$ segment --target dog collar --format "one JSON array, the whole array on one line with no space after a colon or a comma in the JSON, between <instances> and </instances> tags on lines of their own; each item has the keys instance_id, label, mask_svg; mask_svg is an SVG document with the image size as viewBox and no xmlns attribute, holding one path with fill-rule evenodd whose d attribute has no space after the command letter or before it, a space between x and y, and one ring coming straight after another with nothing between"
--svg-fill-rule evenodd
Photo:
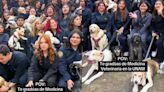
<instances>
[{"instance_id":1,"label":"dog collar","mask_svg":"<svg viewBox=\"0 0 164 92\"><path fill-rule=\"evenodd\" d=\"M95 43L96 47L99 47L99 44L98 43L104 35L104 34L99 38L98 39L92 38Z\"/></svg>"}]
</instances>

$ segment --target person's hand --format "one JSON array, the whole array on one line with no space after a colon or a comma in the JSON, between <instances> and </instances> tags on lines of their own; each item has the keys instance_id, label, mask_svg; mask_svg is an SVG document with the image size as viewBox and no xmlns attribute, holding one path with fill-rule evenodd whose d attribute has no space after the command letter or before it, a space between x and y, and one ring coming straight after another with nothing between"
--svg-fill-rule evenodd
<instances>
[{"instance_id":1,"label":"person's hand","mask_svg":"<svg viewBox=\"0 0 164 92\"><path fill-rule=\"evenodd\" d=\"M134 13L130 12L129 14L130 18L137 19L137 15L134 11Z\"/></svg>"},{"instance_id":2,"label":"person's hand","mask_svg":"<svg viewBox=\"0 0 164 92\"><path fill-rule=\"evenodd\" d=\"M47 17L47 20L50 20L51 18L52 17Z\"/></svg>"},{"instance_id":3,"label":"person's hand","mask_svg":"<svg viewBox=\"0 0 164 92\"><path fill-rule=\"evenodd\" d=\"M75 83L71 80L68 80L67 82L67 86L68 90L71 90L74 84Z\"/></svg>"},{"instance_id":4,"label":"person's hand","mask_svg":"<svg viewBox=\"0 0 164 92\"><path fill-rule=\"evenodd\" d=\"M9 86L10 88L15 86L16 84L17 83L9 82Z\"/></svg>"},{"instance_id":5,"label":"person's hand","mask_svg":"<svg viewBox=\"0 0 164 92\"><path fill-rule=\"evenodd\" d=\"M32 87L34 85L33 81L29 81L27 85L25 86L28 87Z\"/></svg>"},{"instance_id":6,"label":"person's hand","mask_svg":"<svg viewBox=\"0 0 164 92\"><path fill-rule=\"evenodd\" d=\"M9 89L9 87L7 86L1 86L0 88L0 92L7 92Z\"/></svg>"},{"instance_id":7,"label":"person's hand","mask_svg":"<svg viewBox=\"0 0 164 92\"><path fill-rule=\"evenodd\" d=\"M121 27L118 31L118 33L119 35L123 33L124 27Z\"/></svg>"},{"instance_id":8,"label":"person's hand","mask_svg":"<svg viewBox=\"0 0 164 92\"><path fill-rule=\"evenodd\" d=\"M157 34L153 32L152 35L153 37L157 36Z\"/></svg>"}]
</instances>

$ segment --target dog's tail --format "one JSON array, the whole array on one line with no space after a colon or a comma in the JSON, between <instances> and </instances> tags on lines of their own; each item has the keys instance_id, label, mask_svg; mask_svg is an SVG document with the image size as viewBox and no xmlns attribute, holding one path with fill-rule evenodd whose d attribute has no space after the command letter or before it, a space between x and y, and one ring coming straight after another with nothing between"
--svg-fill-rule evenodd
<instances>
[{"instance_id":1,"label":"dog's tail","mask_svg":"<svg viewBox=\"0 0 164 92\"><path fill-rule=\"evenodd\" d=\"M148 63L149 65L154 67L154 71L156 72L154 72L156 75L159 69L159 64L154 60L149 60Z\"/></svg>"}]
</instances>

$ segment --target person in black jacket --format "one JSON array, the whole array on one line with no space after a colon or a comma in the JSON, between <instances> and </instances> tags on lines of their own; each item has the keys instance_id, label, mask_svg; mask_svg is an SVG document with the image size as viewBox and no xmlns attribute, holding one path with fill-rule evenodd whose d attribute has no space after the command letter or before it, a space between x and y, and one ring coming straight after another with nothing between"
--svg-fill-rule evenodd
<instances>
[{"instance_id":1,"label":"person in black jacket","mask_svg":"<svg viewBox=\"0 0 164 92\"><path fill-rule=\"evenodd\" d=\"M59 63L58 68L59 66L59 72L61 75L60 79L59 80L59 86L62 87L68 88L68 90L71 90L75 85L76 87L76 84L79 79L77 79L71 75L70 71L70 67L69 67L72 63L76 61L80 61L82 58L81 54L82 50L82 46L80 45L82 45L81 40L82 42L82 35L80 31L72 31L69 36L68 39L68 44L67 42L66 46L61 47L59 50L61 54L61 57L59 59Z\"/></svg>"},{"instance_id":2,"label":"person in black jacket","mask_svg":"<svg viewBox=\"0 0 164 92\"><path fill-rule=\"evenodd\" d=\"M5 88L1 89L0 87L0 92L5 92L12 87L17 86L25 86L25 85L27 82L27 72L29 65L30 61L28 57L23 53L21 52L15 51L11 52L7 45L0 44L0 76L1 76L7 81L10 83L8 87L6 86ZM2 90L5 89L7 90Z\"/></svg>"},{"instance_id":3,"label":"person in black jacket","mask_svg":"<svg viewBox=\"0 0 164 92\"><path fill-rule=\"evenodd\" d=\"M48 35L43 34L38 40L35 45L34 57L33 55L31 65L28 70L28 85L27 83L26 87L32 87L34 85L34 81L43 81L47 82L47 86L53 87L56 86L57 83L56 82L57 76L56 78L57 73L56 58L56 52L54 47L52 43L51 42L50 37L49 39Z\"/></svg>"},{"instance_id":4,"label":"person in black jacket","mask_svg":"<svg viewBox=\"0 0 164 92\"><path fill-rule=\"evenodd\" d=\"M97 5L96 10L93 14L91 20L91 24L97 24L103 31L104 29L104 31L106 34L108 38L108 42L110 40L111 36L111 29L112 25L111 18L110 12L109 14L106 10L106 7L104 2L99 2Z\"/></svg>"},{"instance_id":5,"label":"person in black jacket","mask_svg":"<svg viewBox=\"0 0 164 92\"><path fill-rule=\"evenodd\" d=\"M130 19L128 10L126 9L126 5L125 0L121 0L118 2L118 6L117 11L112 14L113 15L112 18L113 22L112 23L114 31L114 33L117 32L117 34L112 34L114 35L119 39L116 39L116 41L118 44L119 45L123 48L123 52L127 51L127 47L126 49L127 43L127 35L129 32L129 27Z\"/></svg>"},{"instance_id":6,"label":"person in black jacket","mask_svg":"<svg viewBox=\"0 0 164 92\"><path fill-rule=\"evenodd\" d=\"M160 63L164 61L164 55L163 57L164 53L164 1L162 0L157 0L154 7L155 7L154 9L152 23L151 28L152 26L152 36L154 37L158 35L159 37L160 38L156 37L158 38L156 42L157 49L157 53L158 63Z\"/></svg>"}]
</instances>

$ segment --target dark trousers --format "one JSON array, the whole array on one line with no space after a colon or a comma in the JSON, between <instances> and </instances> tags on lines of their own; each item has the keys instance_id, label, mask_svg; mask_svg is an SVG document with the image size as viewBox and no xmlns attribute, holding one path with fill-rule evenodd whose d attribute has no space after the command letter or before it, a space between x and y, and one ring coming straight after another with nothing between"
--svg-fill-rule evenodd
<instances>
[{"instance_id":1,"label":"dark trousers","mask_svg":"<svg viewBox=\"0 0 164 92\"><path fill-rule=\"evenodd\" d=\"M57 85L57 78L55 74L53 75L51 75L47 80L43 80L47 83L47 86L52 87L58 86ZM44 77L44 74L38 73L36 73L33 75L34 79L33 81L38 81Z\"/></svg>"},{"instance_id":2,"label":"dark trousers","mask_svg":"<svg viewBox=\"0 0 164 92\"><path fill-rule=\"evenodd\" d=\"M14 77L14 73L8 70L5 65L1 64L0 65L0 76L1 76L7 81L9 81L13 79ZM18 79L17 85L20 86L25 86L27 83L27 71L26 71L23 73L22 74Z\"/></svg>"},{"instance_id":3,"label":"dark trousers","mask_svg":"<svg viewBox=\"0 0 164 92\"><path fill-rule=\"evenodd\" d=\"M113 43L112 41L112 46L119 46L119 44L122 48L123 53L124 52L128 51L128 49L127 45L128 47L127 42L127 36L124 34L119 35L115 34L112 35L116 35L114 37Z\"/></svg>"},{"instance_id":4,"label":"dark trousers","mask_svg":"<svg viewBox=\"0 0 164 92\"><path fill-rule=\"evenodd\" d=\"M157 51L157 58L159 63L162 63L160 62L164 61L164 34L160 34L160 36L158 40L156 41Z\"/></svg>"},{"instance_id":5,"label":"dark trousers","mask_svg":"<svg viewBox=\"0 0 164 92\"><path fill-rule=\"evenodd\" d=\"M84 28L82 29L83 35L83 51L87 51L91 50L91 46L90 35L88 28Z\"/></svg>"}]
</instances>

